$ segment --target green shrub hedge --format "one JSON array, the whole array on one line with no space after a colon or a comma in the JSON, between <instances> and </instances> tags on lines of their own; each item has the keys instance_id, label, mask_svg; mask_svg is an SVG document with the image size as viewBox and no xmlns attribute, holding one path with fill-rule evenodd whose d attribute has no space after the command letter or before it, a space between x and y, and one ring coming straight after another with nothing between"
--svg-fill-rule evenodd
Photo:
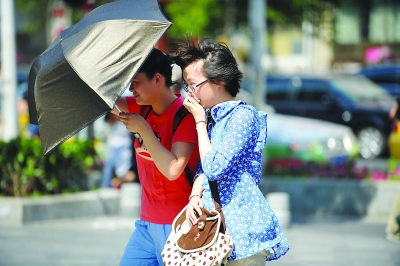
<instances>
[{"instance_id":1,"label":"green shrub hedge","mask_svg":"<svg viewBox=\"0 0 400 266\"><path fill-rule=\"evenodd\" d=\"M70 140L60 145L48 155L43 155L41 143L39 139L33 139L17 138L8 142L0 141L0 195L20 197L40 195L54 194L87 190L87 177L89 172L96 164L96 153L92 142L88 141Z\"/></svg>"}]
</instances>

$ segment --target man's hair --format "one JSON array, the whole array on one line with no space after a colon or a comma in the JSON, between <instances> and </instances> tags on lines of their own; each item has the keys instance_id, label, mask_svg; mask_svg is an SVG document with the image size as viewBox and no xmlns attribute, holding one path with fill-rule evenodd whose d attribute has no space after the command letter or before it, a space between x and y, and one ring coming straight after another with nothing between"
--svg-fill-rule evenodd
<instances>
[{"instance_id":1,"label":"man's hair","mask_svg":"<svg viewBox=\"0 0 400 266\"><path fill-rule=\"evenodd\" d=\"M153 78L156 73L160 73L165 78L165 82L167 86L171 86L173 85L172 78L172 58L159 50L155 48L154 48L140 68L139 68L138 72L142 72L146 74L147 78L151 79L152 78Z\"/></svg>"},{"instance_id":2,"label":"man's hair","mask_svg":"<svg viewBox=\"0 0 400 266\"><path fill-rule=\"evenodd\" d=\"M187 38L187 42L176 42L172 52L176 54L174 58L175 63L180 66L183 70L190 64L199 60L203 60L203 73L209 82L216 84L223 84L228 92L234 97L236 96L239 91L243 77L243 73L239 70L237 62L227 45L223 43L216 43L207 38L199 40L197 45L195 45L194 41Z\"/></svg>"}]
</instances>

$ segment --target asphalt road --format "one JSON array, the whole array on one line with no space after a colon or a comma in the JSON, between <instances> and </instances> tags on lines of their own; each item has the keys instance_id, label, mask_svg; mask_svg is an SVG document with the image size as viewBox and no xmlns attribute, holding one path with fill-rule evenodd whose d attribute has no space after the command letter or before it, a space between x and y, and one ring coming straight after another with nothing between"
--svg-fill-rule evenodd
<instances>
[{"instance_id":1,"label":"asphalt road","mask_svg":"<svg viewBox=\"0 0 400 266\"><path fill-rule=\"evenodd\" d=\"M124 247L134 228L134 219L118 217L97 217L95 218L75 219L59 221L50 221L26 225L21 227L0 227L0 266L110 266L117 265L122 254ZM267 262L266 265L287 266L342 266L400 266L400 243L389 242L384 237L385 224L376 222L361 220L336 220L305 221L293 223L291 227L285 230L291 249L284 257L277 261Z\"/></svg>"}]
</instances>

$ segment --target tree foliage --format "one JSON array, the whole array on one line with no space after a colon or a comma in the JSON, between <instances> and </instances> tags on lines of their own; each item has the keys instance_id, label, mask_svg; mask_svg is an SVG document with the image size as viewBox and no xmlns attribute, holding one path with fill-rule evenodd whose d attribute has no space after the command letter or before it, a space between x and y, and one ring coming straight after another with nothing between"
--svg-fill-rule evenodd
<instances>
[{"instance_id":1,"label":"tree foliage","mask_svg":"<svg viewBox=\"0 0 400 266\"><path fill-rule=\"evenodd\" d=\"M26 24L23 31L28 34L33 34L44 29L46 24L46 19L48 3L48 0L15 0L15 8L23 14L27 14L30 18L31 22Z\"/></svg>"},{"instance_id":2,"label":"tree foliage","mask_svg":"<svg viewBox=\"0 0 400 266\"><path fill-rule=\"evenodd\" d=\"M173 0L167 4L165 9L166 13L173 23L174 23L168 31L169 36L173 38L181 38L187 33L201 36L214 35L216 30L224 28L225 19L229 16L234 16L235 26L244 25L248 24L248 10L249 0L204 0L200 1L194 0ZM359 3L362 0L326 0L322 1L318 0L267 0L266 20L269 27L276 25L301 25L304 20L311 22L314 26L318 27L322 21L323 17L324 11L345 5L351 5ZM234 5L235 12L231 14L225 13L232 11L231 5Z\"/></svg>"},{"instance_id":3,"label":"tree foliage","mask_svg":"<svg viewBox=\"0 0 400 266\"><path fill-rule=\"evenodd\" d=\"M182 39L187 34L195 36L203 36L212 34L213 33L209 30L210 22L222 16L223 13L220 2L213 0L173 0L166 5L166 12L173 24L168 31L169 37L173 39Z\"/></svg>"},{"instance_id":4,"label":"tree foliage","mask_svg":"<svg viewBox=\"0 0 400 266\"><path fill-rule=\"evenodd\" d=\"M167 33L171 39L183 39L185 35L202 36L211 36L216 35L216 31L225 27L226 20L230 15L236 26L248 24L248 10L249 0L172 0L164 4L164 11L173 24ZM301 25L302 21L307 20L318 27L321 22L323 14L325 10L346 5L350 5L361 4L361 0L267 0L267 25L270 27L276 25ZM15 0L17 9L30 15L32 23L28 24L24 30L27 34L32 34L45 28L49 2L55 0ZM75 23L82 19L85 14L80 7L73 8L72 22ZM96 7L111 1L112 0L96 0Z\"/></svg>"},{"instance_id":5,"label":"tree foliage","mask_svg":"<svg viewBox=\"0 0 400 266\"><path fill-rule=\"evenodd\" d=\"M45 29L47 20L50 15L48 12L48 7L54 0L15 0L15 8L23 14L29 15L30 19L30 23L27 24L23 30L26 34L34 34ZM75 24L84 17L85 13L81 8L82 0L77 0L75 1L69 0L64 2L72 9L72 23ZM96 7L111 1L107 0L96 0Z\"/></svg>"}]
</instances>

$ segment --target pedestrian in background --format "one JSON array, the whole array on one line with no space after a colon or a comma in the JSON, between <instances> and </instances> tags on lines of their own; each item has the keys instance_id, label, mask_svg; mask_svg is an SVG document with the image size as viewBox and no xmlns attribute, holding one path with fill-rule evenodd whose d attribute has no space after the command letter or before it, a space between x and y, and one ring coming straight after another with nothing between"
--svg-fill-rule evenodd
<instances>
[{"instance_id":1,"label":"pedestrian in background","mask_svg":"<svg viewBox=\"0 0 400 266\"><path fill-rule=\"evenodd\" d=\"M259 188L262 170L262 158L263 150L266 144L267 133L266 114L248 105L243 101L234 100L239 90L243 76L233 55L226 45L212 42L206 39L201 39L197 45L189 38L187 42L180 42L174 51L177 55L175 62L182 68L185 88L189 95L184 102L185 107L192 113L196 121L196 128L198 136L201 163L196 175L187 210L187 218L193 225L199 221L194 211L201 215L201 206L210 211L215 208L208 181L216 181L227 230L233 239L234 245L233 252L227 265L265 265L265 260L276 260L285 254L289 249L287 240L277 218Z\"/></svg>"},{"instance_id":2,"label":"pedestrian in background","mask_svg":"<svg viewBox=\"0 0 400 266\"><path fill-rule=\"evenodd\" d=\"M179 95L174 94L171 88L173 84L171 77L172 73L171 59L159 50L154 49L133 78L129 89L133 96L122 97L117 100L117 106L124 112L120 113L115 107L112 113L119 114L120 119L125 125L128 131L138 133L135 143L136 159L141 186L141 195L140 218L135 224L135 230L128 242L120 262L121 266L139 266L164 265L160 254L171 231L173 219L186 205L191 191L191 187L184 170L187 164L192 174L196 171L199 161L199 156L194 118L190 113L182 120L174 133L172 131L172 125L175 115L182 106L184 99ZM151 106L151 110L145 120L140 114L144 105Z\"/></svg>"},{"instance_id":3,"label":"pedestrian in background","mask_svg":"<svg viewBox=\"0 0 400 266\"><path fill-rule=\"evenodd\" d=\"M388 240L400 242L400 187L394 202L393 203L392 209L389 215L386 228L386 237ZM393 123L399 123L400 121L400 97L398 97L396 102L390 111L390 118L393 119Z\"/></svg>"},{"instance_id":4,"label":"pedestrian in background","mask_svg":"<svg viewBox=\"0 0 400 266\"><path fill-rule=\"evenodd\" d=\"M400 96L396 98L396 102L395 103L391 109L389 113L389 117L392 119L396 120L400 120Z\"/></svg>"},{"instance_id":5,"label":"pedestrian in background","mask_svg":"<svg viewBox=\"0 0 400 266\"><path fill-rule=\"evenodd\" d=\"M111 180L111 183L112 187L116 187L119 188L121 187L123 183L131 182L140 183L140 179L138 173L136 159L136 152L133 143L135 143L135 139L134 135L130 132L132 141L131 149L132 153L131 160L131 166L128 171L124 176L123 178L115 178Z\"/></svg>"},{"instance_id":6,"label":"pedestrian in background","mask_svg":"<svg viewBox=\"0 0 400 266\"><path fill-rule=\"evenodd\" d=\"M125 129L124 124L119 121L119 116L114 114L110 112L105 115L105 120L109 126L109 131L106 137L106 150L105 152L106 158L104 162L102 176L102 187L111 187L113 182L115 187L119 187L132 165L132 140L131 133ZM116 180L112 181L115 177L117 180L118 185L115 184Z\"/></svg>"}]
</instances>

